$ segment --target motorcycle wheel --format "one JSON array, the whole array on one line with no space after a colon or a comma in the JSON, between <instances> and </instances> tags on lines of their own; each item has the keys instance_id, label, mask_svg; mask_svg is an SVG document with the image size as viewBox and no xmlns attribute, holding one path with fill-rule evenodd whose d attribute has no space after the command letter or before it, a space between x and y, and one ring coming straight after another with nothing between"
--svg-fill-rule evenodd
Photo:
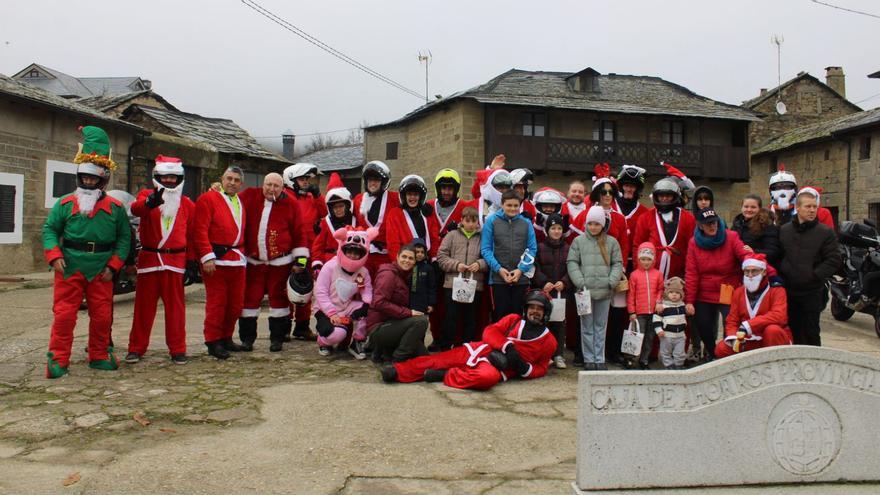
<instances>
[{"instance_id":1,"label":"motorcycle wheel","mask_svg":"<svg viewBox=\"0 0 880 495\"><path fill-rule=\"evenodd\" d=\"M846 321L850 319L855 312L854 310L849 308L845 306L845 304L836 297L832 296L831 299L831 313L835 320L842 321Z\"/></svg>"}]
</instances>

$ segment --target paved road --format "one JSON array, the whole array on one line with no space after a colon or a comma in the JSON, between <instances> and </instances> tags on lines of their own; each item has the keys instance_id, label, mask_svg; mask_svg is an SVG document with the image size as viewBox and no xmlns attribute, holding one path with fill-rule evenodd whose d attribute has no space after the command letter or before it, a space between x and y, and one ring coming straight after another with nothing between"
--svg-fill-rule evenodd
<instances>
[{"instance_id":1,"label":"paved road","mask_svg":"<svg viewBox=\"0 0 880 495\"><path fill-rule=\"evenodd\" d=\"M315 343L292 342L282 353L267 353L266 320L262 321L256 352L220 362L206 356L200 333L204 296L201 287L189 288L187 318L191 362L185 366L171 366L164 351L161 315L157 320L152 350L143 362L112 373L87 369L85 359L86 322L78 323L71 375L51 382L43 377L44 356L51 322L51 288L41 281L0 285L0 488L0 493L370 493L569 493L574 473L576 394L576 370L564 370L537 381L507 383L486 394L458 391L435 384L383 385L372 365L352 360L347 354L324 358L317 355ZM880 356L880 344L869 318L859 314L844 325L834 321L823 315L825 345ZM115 341L125 345L133 314L130 296L116 304ZM62 481L79 480L65 488ZM145 427L134 418L149 420Z\"/></svg>"}]
</instances>

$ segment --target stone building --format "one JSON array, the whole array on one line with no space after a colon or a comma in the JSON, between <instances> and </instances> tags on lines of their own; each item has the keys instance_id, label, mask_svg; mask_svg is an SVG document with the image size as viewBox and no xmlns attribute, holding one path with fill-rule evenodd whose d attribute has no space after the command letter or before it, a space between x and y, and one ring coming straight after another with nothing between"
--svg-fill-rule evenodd
<instances>
[{"instance_id":1,"label":"stone building","mask_svg":"<svg viewBox=\"0 0 880 495\"><path fill-rule=\"evenodd\" d=\"M365 164L364 157L364 144L352 144L335 146L316 151L299 156L293 161L311 163L317 166L322 174L319 183L322 193L326 191L326 184L331 173L335 172L339 174L346 188L354 195L358 194L362 190L361 167Z\"/></svg>"},{"instance_id":2,"label":"stone building","mask_svg":"<svg viewBox=\"0 0 880 495\"><path fill-rule=\"evenodd\" d=\"M430 182L437 170L447 167L456 169L463 175L464 191L469 191L476 170L483 168L498 152L507 155L508 168L526 167L536 172L538 184L565 189L572 179L590 180L595 163L609 162L615 172L623 164L636 164L648 169L652 181L664 173L658 162L662 160L673 163L698 182L717 189L717 197L730 198L733 190L746 191L749 174L749 123L759 120L755 112L700 96L683 87L656 77L603 74L589 68L575 73L510 70L481 85L429 103L394 121L365 128L365 160L384 160L393 170L392 186L406 174L417 173ZM718 209L728 217L734 205L719 204Z\"/></svg>"},{"instance_id":3,"label":"stone building","mask_svg":"<svg viewBox=\"0 0 880 495\"><path fill-rule=\"evenodd\" d=\"M846 99L845 78L842 67L826 67L826 77L824 83L806 72L801 72L795 77L772 89L761 89L759 96L743 102L743 107L759 113L763 117L760 121L753 123L750 130L750 140L753 148L790 130L860 112L861 108ZM785 113L781 115L777 110L777 105L780 101L784 105Z\"/></svg>"},{"instance_id":4,"label":"stone building","mask_svg":"<svg viewBox=\"0 0 880 495\"><path fill-rule=\"evenodd\" d=\"M78 127L85 125L95 125L104 128L110 137L112 146L112 157L119 167L112 175L108 189L125 189L130 178L129 153L131 145L150 133L136 125L115 118L63 97L0 74L0 274L19 273L47 269L43 257L41 230L50 209L59 197L74 190L76 165L72 161L82 137Z\"/></svg>"},{"instance_id":5,"label":"stone building","mask_svg":"<svg viewBox=\"0 0 880 495\"><path fill-rule=\"evenodd\" d=\"M880 224L880 154L877 149L880 144L880 108L848 115L794 129L755 147L752 156L752 191L766 197L769 174L776 170L777 164L784 163L786 170L791 171L798 180L799 186L814 185L824 188L820 204L830 209L836 221L847 219L860 221L866 217Z\"/></svg>"}]
</instances>

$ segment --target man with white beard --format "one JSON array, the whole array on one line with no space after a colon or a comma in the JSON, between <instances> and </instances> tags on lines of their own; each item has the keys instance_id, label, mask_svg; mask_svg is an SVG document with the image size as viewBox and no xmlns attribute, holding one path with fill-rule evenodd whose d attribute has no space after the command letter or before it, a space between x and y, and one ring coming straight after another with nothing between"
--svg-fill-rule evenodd
<instances>
[{"instance_id":1,"label":"man with white beard","mask_svg":"<svg viewBox=\"0 0 880 495\"><path fill-rule=\"evenodd\" d=\"M181 159L159 155L155 159L152 181L155 188L142 190L131 206L132 213L140 218L139 233L142 247L138 255L136 293L133 319L126 362L137 363L148 348L158 300L161 296L165 310L165 336L172 363L183 364L187 363L186 351L185 312L183 277L188 259L194 259L194 253L188 240L194 216L195 206L192 200L182 194L184 185L184 171Z\"/></svg>"},{"instance_id":2,"label":"man with white beard","mask_svg":"<svg viewBox=\"0 0 880 495\"><path fill-rule=\"evenodd\" d=\"M53 307L54 316L47 355L46 378L58 378L68 373L71 350L78 311L84 295L89 309L88 361L90 369L115 370L118 364L109 343L113 316L113 277L122 267L130 249L131 226L123 203L103 193L111 173L117 166L110 157L110 142L106 132L94 126L81 127L84 139L74 160L77 165L77 188L75 192L64 196L55 203L43 227L44 257L55 273Z\"/></svg>"}]
</instances>

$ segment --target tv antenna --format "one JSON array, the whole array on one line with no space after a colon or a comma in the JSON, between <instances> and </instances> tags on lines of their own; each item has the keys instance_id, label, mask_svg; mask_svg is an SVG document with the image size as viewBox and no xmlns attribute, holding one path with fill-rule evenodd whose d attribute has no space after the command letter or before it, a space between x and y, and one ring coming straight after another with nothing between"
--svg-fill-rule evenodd
<instances>
[{"instance_id":1,"label":"tv antenna","mask_svg":"<svg viewBox=\"0 0 880 495\"><path fill-rule=\"evenodd\" d=\"M777 46L777 87L776 110L778 114L783 115L787 112L786 106L781 100L781 47L784 41L784 37L781 35L773 35L771 42Z\"/></svg>"},{"instance_id":2,"label":"tv antenna","mask_svg":"<svg viewBox=\"0 0 880 495\"><path fill-rule=\"evenodd\" d=\"M420 63L424 62L425 66L425 101L427 105L429 98L428 84L429 78L429 66L432 60L432 54L429 49L425 55L420 51L418 55L418 59Z\"/></svg>"}]
</instances>

